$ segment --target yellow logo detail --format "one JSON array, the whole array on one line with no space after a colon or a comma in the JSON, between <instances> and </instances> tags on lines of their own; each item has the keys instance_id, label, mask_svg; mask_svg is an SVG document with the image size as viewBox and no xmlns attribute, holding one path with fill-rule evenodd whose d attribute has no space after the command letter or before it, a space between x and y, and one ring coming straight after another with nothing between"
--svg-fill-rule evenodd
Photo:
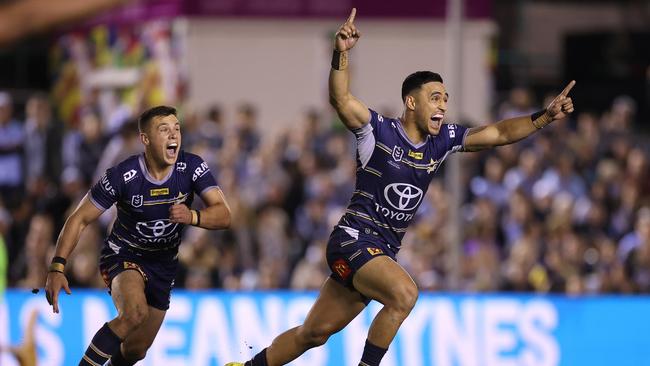
<instances>
[{"instance_id":1,"label":"yellow logo detail","mask_svg":"<svg viewBox=\"0 0 650 366\"><path fill-rule=\"evenodd\" d=\"M408 156L413 158L417 160L421 160L423 157L423 153L421 152L416 152L409 150L408 155Z\"/></svg>"},{"instance_id":2,"label":"yellow logo detail","mask_svg":"<svg viewBox=\"0 0 650 366\"><path fill-rule=\"evenodd\" d=\"M369 253L374 256L383 253L383 250L378 248L366 248Z\"/></svg>"},{"instance_id":3,"label":"yellow logo detail","mask_svg":"<svg viewBox=\"0 0 650 366\"><path fill-rule=\"evenodd\" d=\"M155 196L168 195L169 193L169 188L160 188L158 189L151 189L150 192L150 196L154 197Z\"/></svg>"}]
</instances>

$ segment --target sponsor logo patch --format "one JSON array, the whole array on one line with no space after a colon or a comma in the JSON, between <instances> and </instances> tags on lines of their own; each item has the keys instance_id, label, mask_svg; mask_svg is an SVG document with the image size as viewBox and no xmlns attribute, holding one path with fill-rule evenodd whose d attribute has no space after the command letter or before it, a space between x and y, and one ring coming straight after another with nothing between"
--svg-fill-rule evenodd
<instances>
[{"instance_id":1,"label":"sponsor logo patch","mask_svg":"<svg viewBox=\"0 0 650 366\"><path fill-rule=\"evenodd\" d=\"M413 158L417 160L419 160L423 159L423 153L421 152L416 152L409 150L408 155L408 156Z\"/></svg>"},{"instance_id":2,"label":"sponsor logo patch","mask_svg":"<svg viewBox=\"0 0 650 366\"><path fill-rule=\"evenodd\" d=\"M157 189L151 189L150 192L150 196L154 197L155 196L168 195L169 193L169 188L159 188Z\"/></svg>"},{"instance_id":3,"label":"sponsor logo patch","mask_svg":"<svg viewBox=\"0 0 650 366\"><path fill-rule=\"evenodd\" d=\"M368 247L370 248L366 248L369 253L373 256L377 255L382 254L384 253L382 249L376 248L372 248Z\"/></svg>"},{"instance_id":4,"label":"sponsor logo patch","mask_svg":"<svg viewBox=\"0 0 650 366\"><path fill-rule=\"evenodd\" d=\"M130 170L123 174L123 176L125 183L127 183L135 178L137 174L137 171L133 169Z\"/></svg>"},{"instance_id":5,"label":"sponsor logo patch","mask_svg":"<svg viewBox=\"0 0 650 366\"><path fill-rule=\"evenodd\" d=\"M352 271L348 264L347 263L344 259L339 259L334 262L332 266L332 270L337 274L344 280L348 278Z\"/></svg>"}]
</instances>

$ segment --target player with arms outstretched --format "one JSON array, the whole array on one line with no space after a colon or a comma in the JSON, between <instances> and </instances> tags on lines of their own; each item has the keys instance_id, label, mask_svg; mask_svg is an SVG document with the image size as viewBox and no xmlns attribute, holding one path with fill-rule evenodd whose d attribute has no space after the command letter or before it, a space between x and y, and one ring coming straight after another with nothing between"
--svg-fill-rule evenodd
<instances>
[{"instance_id":1,"label":"player with arms outstretched","mask_svg":"<svg viewBox=\"0 0 650 366\"><path fill-rule=\"evenodd\" d=\"M289 330L275 338L271 345L256 355L245 366L272 366L285 365L311 348L324 344L330 336L344 328L364 309L370 300L379 301L383 306L371 324L360 363L361 366L378 366L402 323L415 305L419 291L410 275L394 260L407 227L414 216L437 169L449 154L459 151L474 151L516 142L534 133L553 121L561 119L573 111L572 101L567 95L575 82L571 82L564 90L546 109L532 115L504 120L487 126L468 129L459 125L443 123L447 107L448 95L440 75L429 71L419 71L408 76L402 84L403 115L396 119L385 117L368 108L349 92L348 54L361 36L354 24L356 9L353 9L348 19L336 33L329 82L330 101L346 127L355 134L357 141L357 167L356 188L347 210L330 236L326 254L332 273L321 288L319 296L302 325ZM234 366L242 363L229 363Z\"/></svg>"},{"instance_id":2,"label":"player with arms outstretched","mask_svg":"<svg viewBox=\"0 0 650 366\"><path fill-rule=\"evenodd\" d=\"M96 333L79 364L95 366L102 365L132 365L145 357L146 352L153 342L165 316L178 266L177 256L183 229L187 224L210 229L224 229L230 226L230 210L223 194L207 165L199 156L181 150L181 134L180 123L173 107L159 106L143 112L138 121L141 140L145 147L144 153L132 156L106 171L105 175L96 183L67 220L58 239L55 255L50 266L46 284L46 296L55 313L59 313L58 294L62 288L70 295L68 282L64 274L66 259L73 250L83 229L114 204L117 206L117 218L101 252L100 269L118 312L117 317L107 323ZM200 210L190 210L195 194L200 195L207 208Z\"/></svg>"}]
</instances>

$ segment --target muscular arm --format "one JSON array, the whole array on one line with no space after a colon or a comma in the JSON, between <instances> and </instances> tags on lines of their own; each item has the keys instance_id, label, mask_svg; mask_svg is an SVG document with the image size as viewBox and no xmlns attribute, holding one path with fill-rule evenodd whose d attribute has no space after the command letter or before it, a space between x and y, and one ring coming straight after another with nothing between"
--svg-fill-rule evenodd
<instances>
[{"instance_id":1,"label":"muscular arm","mask_svg":"<svg viewBox=\"0 0 650 366\"><path fill-rule=\"evenodd\" d=\"M492 147L514 143L534 133L545 126L556 120L563 119L574 110L571 98L567 95L576 83L572 80L564 89L549 105L545 110L538 114L531 116L524 116L503 120L491 125L473 128L468 131L464 143L464 151L476 151Z\"/></svg>"},{"instance_id":2,"label":"muscular arm","mask_svg":"<svg viewBox=\"0 0 650 366\"><path fill-rule=\"evenodd\" d=\"M55 255L60 257L67 258L76 246L82 231L89 224L96 220L103 212L92 203L89 198L89 194L86 194L74 211L66 221L57 241Z\"/></svg>"},{"instance_id":3,"label":"muscular arm","mask_svg":"<svg viewBox=\"0 0 650 366\"><path fill-rule=\"evenodd\" d=\"M467 133L464 143L464 151L477 151L497 146L510 144L518 141L536 132L537 128L533 124L530 116L523 116L500 121L492 125L470 128Z\"/></svg>"},{"instance_id":4,"label":"muscular arm","mask_svg":"<svg viewBox=\"0 0 650 366\"><path fill-rule=\"evenodd\" d=\"M201 197L207 207L201 210L200 211L200 227L208 229L225 229L230 227L231 221L231 214L230 209L221 189L215 188L216 189L211 189L203 193Z\"/></svg>"},{"instance_id":5,"label":"muscular arm","mask_svg":"<svg viewBox=\"0 0 650 366\"><path fill-rule=\"evenodd\" d=\"M368 123L370 117L370 113L367 107L358 99L351 94L349 90L349 80L348 61L349 51L356 43L360 36L360 34L354 25L354 19L357 9L353 9L348 19L339 29L335 37L335 47L332 65L329 77L329 95L330 103L334 108L344 124L348 129L353 130L357 129Z\"/></svg>"}]
</instances>

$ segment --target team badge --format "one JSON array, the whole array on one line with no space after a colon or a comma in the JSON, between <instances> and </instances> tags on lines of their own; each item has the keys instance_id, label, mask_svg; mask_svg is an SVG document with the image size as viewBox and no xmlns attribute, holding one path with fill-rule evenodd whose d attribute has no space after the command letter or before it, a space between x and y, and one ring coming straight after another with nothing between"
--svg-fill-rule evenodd
<instances>
[{"instance_id":1,"label":"team badge","mask_svg":"<svg viewBox=\"0 0 650 366\"><path fill-rule=\"evenodd\" d=\"M439 164L439 162L435 160L431 159L429 164L427 166L427 172L428 174L434 172L437 168Z\"/></svg>"},{"instance_id":2,"label":"team badge","mask_svg":"<svg viewBox=\"0 0 650 366\"><path fill-rule=\"evenodd\" d=\"M133 197L132 195L131 205L136 208L141 207L143 203L143 195L134 195Z\"/></svg>"}]
</instances>

